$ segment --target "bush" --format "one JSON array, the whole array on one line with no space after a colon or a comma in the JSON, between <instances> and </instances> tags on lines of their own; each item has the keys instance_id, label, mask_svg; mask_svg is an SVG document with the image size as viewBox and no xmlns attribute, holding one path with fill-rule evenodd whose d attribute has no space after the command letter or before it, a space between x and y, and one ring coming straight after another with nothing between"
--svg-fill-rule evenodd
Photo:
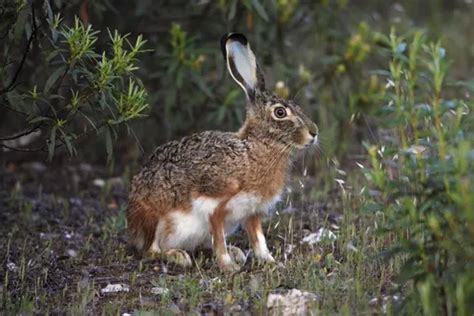
<instances>
[{"instance_id":1,"label":"bush","mask_svg":"<svg viewBox=\"0 0 474 316\"><path fill-rule=\"evenodd\" d=\"M83 24L76 17L71 27L61 25L62 19L59 14L54 15L47 0L41 9L34 0L29 6L26 2L12 2L3 5L11 13L1 26L1 32L6 31L3 48L7 53L5 63L0 68L0 77L5 84L0 89L3 107L17 114L22 118L19 123L26 126L18 129L18 121L11 125L18 131L8 136L3 136L0 140L7 141L0 145L8 150L33 151L47 151L50 161L58 147L64 147L70 155L76 155L76 142L92 132L105 136L108 160L112 159L113 140L119 125L127 125L129 121L141 116L148 107L147 94L133 73L137 68L135 61L138 55L142 52L145 41L139 35L134 43L128 42L127 35L123 36L116 31L109 33L109 48L103 51L96 49L99 32ZM18 144L15 140L28 135L37 135L32 144ZM29 75L25 73L25 62L35 64ZM14 55L20 43L25 45L22 55ZM26 83L20 81L20 76L29 77Z\"/></svg>"},{"instance_id":2,"label":"bush","mask_svg":"<svg viewBox=\"0 0 474 316\"><path fill-rule=\"evenodd\" d=\"M380 72L387 78L385 105L379 112L380 144L367 145L371 167L365 171L370 189L366 191L367 199L366 209L383 212L385 220L382 230L392 244L385 254L390 258L398 257L403 259L399 279L406 296L404 307L409 311L418 313L422 310L426 315L443 314L471 315L474 310L474 159L473 132L474 120L472 100L460 98L459 90L473 89L463 82L450 82L446 80L448 65L445 49L438 43L428 42L425 35L419 31L404 37L397 36L393 30L390 37L385 39L391 59L389 71Z\"/></svg>"}]
</instances>

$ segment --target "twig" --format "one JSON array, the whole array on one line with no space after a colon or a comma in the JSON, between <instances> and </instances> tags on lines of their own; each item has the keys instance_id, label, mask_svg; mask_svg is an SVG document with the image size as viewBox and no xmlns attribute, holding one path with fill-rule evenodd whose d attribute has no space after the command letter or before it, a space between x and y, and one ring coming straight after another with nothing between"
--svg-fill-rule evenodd
<instances>
[{"instance_id":1,"label":"twig","mask_svg":"<svg viewBox=\"0 0 474 316\"><path fill-rule=\"evenodd\" d=\"M46 147L30 148L14 147L1 143L0 142L0 147L2 147L8 149L12 151L29 152L35 152L44 151L44 148Z\"/></svg>"},{"instance_id":2,"label":"twig","mask_svg":"<svg viewBox=\"0 0 474 316\"><path fill-rule=\"evenodd\" d=\"M42 124L38 124L25 131L12 135L4 137L0 137L0 141L12 140L15 139L28 135L32 133L41 127Z\"/></svg>"},{"instance_id":3,"label":"twig","mask_svg":"<svg viewBox=\"0 0 474 316\"><path fill-rule=\"evenodd\" d=\"M19 75L22 70L28 54L30 50L30 47L34 38L36 38L37 30L38 29L36 23L35 10L34 5L35 1L33 1L31 5L33 26L33 30L28 40L27 45L19 65L11 81L10 82L4 89L0 90L0 94L7 92L12 90L13 86L18 78Z\"/></svg>"},{"instance_id":4,"label":"twig","mask_svg":"<svg viewBox=\"0 0 474 316\"><path fill-rule=\"evenodd\" d=\"M27 116L29 116L29 114L25 112L15 109L12 107L8 105L4 104L3 107L8 110L16 113L20 115Z\"/></svg>"}]
</instances>

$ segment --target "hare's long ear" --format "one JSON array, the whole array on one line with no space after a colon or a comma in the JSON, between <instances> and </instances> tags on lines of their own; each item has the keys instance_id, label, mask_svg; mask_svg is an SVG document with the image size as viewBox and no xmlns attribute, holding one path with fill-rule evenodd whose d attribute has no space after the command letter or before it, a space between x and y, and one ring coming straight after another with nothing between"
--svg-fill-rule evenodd
<instances>
[{"instance_id":1,"label":"hare's long ear","mask_svg":"<svg viewBox=\"0 0 474 316\"><path fill-rule=\"evenodd\" d=\"M256 62L256 59L245 36L239 33L230 33L225 35L221 39L221 46L228 69L233 78L243 89L250 100L253 100L257 90L261 90L264 89L264 82L263 77Z\"/></svg>"}]
</instances>

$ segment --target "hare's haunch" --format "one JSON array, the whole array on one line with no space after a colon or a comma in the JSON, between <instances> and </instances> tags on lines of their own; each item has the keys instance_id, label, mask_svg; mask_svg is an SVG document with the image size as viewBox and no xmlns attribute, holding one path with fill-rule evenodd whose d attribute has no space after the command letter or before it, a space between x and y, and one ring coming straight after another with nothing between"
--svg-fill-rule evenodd
<instances>
[{"instance_id":1,"label":"hare's haunch","mask_svg":"<svg viewBox=\"0 0 474 316\"><path fill-rule=\"evenodd\" d=\"M206 131L164 144L157 149L133 180L127 217L129 232L134 245L144 253L173 254L173 260L177 262L176 257L183 258L183 265L190 265L190 258L183 250L192 250L199 246L213 247L220 268L224 271L239 269L226 247L225 235L240 223L245 227L255 255L259 260L270 262L275 261L267 247L261 224L262 217L278 200L283 188L289 163L289 157L293 149L306 147L317 142L318 132L317 126L302 112L301 108L292 101L282 99L265 90L264 79L247 39L242 34L232 33L224 36L221 41L227 67L233 79L242 87L247 97L246 120L238 132Z\"/></svg>"}]
</instances>

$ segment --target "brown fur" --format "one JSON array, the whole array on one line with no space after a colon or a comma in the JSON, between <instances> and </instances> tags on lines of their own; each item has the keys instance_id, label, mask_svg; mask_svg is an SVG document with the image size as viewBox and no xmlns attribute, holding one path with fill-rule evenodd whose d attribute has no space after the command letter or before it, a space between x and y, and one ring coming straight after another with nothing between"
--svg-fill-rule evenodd
<instances>
[{"instance_id":1,"label":"brown fur","mask_svg":"<svg viewBox=\"0 0 474 316\"><path fill-rule=\"evenodd\" d=\"M131 237L134 242L136 247L141 250L148 250L150 247L153 241L156 228L159 218L158 212L150 205L136 201L131 201L128 208L127 221Z\"/></svg>"},{"instance_id":2,"label":"brown fur","mask_svg":"<svg viewBox=\"0 0 474 316\"><path fill-rule=\"evenodd\" d=\"M227 252L225 241L225 236L224 225L225 219L227 214L226 205L229 200L229 197L219 204L214 212L210 217L209 220L211 228L212 240L214 251L215 249L216 256L219 262L223 259L222 258Z\"/></svg>"},{"instance_id":3,"label":"brown fur","mask_svg":"<svg viewBox=\"0 0 474 316\"><path fill-rule=\"evenodd\" d=\"M259 232L262 232L262 229L261 214L254 214L249 217L245 223L245 228L247 232L251 245L253 249L256 249L258 241L258 240L257 236Z\"/></svg>"},{"instance_id":4,"label":"brown fur","mask_svg":"<svg viewBox=\"0 0 474 316\"><path fill-rule=\"evenodd\" d=\"M289 157L294 147L306 145L318 132L316 125L310 120L294 102L282 99L264 90L263 74L258 73L258 89L248 94L248 103L245 123L238 132L207 131L182 138L165 144L157 148L150 158L133 180L127 219L131 237L139 248L146 252L154 242L156 228L160 221L165 222L164 236L159 236L165 240L172 235L174 227L170 217L172 212L189 212L192 208L192 200L201 197L217 198L221 201L213 212L209 219L215 250L218 258L227 253L225 246L224 225L227 213L226 205L235 195L243 192L259 196L265 201L270 201L280 194L284 185L289 163ZM267 210L257 210L257 215L251 215L245 222L251 243L255 246L257 233L261 228L261 214ZM275 118L274 109L282 107L286 109L287 116L282 119Z\"/></svg>"}]
</instances>

